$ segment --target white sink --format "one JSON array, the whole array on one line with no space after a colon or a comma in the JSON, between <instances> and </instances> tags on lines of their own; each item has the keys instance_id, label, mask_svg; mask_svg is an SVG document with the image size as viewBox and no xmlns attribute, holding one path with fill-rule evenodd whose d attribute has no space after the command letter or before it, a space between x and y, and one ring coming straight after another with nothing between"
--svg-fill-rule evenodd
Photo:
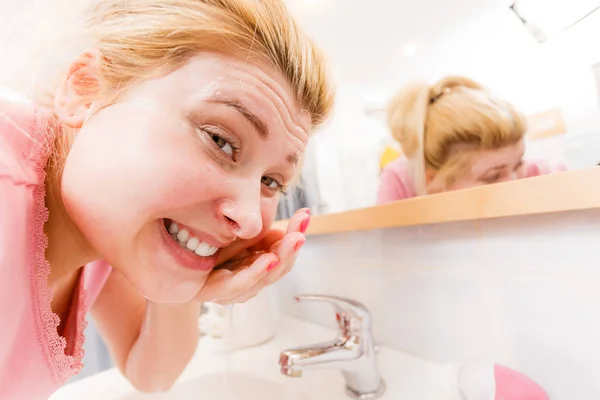
<instances>
[{"instance_id":1,"label":"white sink","mask_svg":"<svg viewBox=\"0 0 600 400\"><path fill-rule=\"evenodd\" d=\"M65 386L54 394L49 400L246 400L350 400L345 391L345 381L339 370L333 369L306 371L300 379L293 379L282 375L277 360L282 349L290 348L303 343L318 343L326 341L336 334L331 330L289 317L285 317L277 336L271 341L263 345L236 351L228 355L223 352L223 342L207 337L202 338L192 361L172 390L163 394L143 394L136 392L118 370L111 369ZM456 371L452 368L417 358L406 353L383 347L378 355L380 370L388 389L380 400L457 400L463 398L457 387Z\"/></svg>"},{"instance_id":2,"label":"white sink","mask_svg":"<svg viewBox=\"0 0 600 400\"><path fill-rule=\"evenodd\" d=\"M206 398L213 400L312 400L306 394L286 388L283 384L261 377L250 374L238 372L213 374L202 375L179 383L168 392L159 394L152 394L132 393L123 397L119 397L119 400L195 400Z\"/></svg>"}]
</instances>

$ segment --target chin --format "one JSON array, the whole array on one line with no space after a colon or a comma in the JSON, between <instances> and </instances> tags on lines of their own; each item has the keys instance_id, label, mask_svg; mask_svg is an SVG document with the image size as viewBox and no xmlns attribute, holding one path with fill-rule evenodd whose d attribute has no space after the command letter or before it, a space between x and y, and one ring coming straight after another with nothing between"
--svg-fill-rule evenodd
<instances>
[{"instance_id":1,"label":"chin","mask_svg":"<svg viewBox=\"0 0 600 400\"><path fill-rule=\"evenodd\" d=\"M138 254L138 257L129 257L121 262L110 263L108 256L107 260L115 270L123 274L133 289L146 299L155 303L161 303L180 304L188 302L196 296L207 280L209 274L188 270L174 265L163 257L150 257Z\"/></svg>"},{"instance_id":2,"label":"chin","mask_svg":"<svg viewBox=\"0 0 600 400\"><path fill-rule=\"evenodd\" d=\"M211 271L197 270L183 267L177 264L170 254L164 250L164 246L159 238L158 231L153 223L149 229L141 229L137 235L129 234L122 236L104 234L100 235L90 235L91 241L104 260L112 266L114 270L124 275L133 289L146 299L155 303L161 303L180 304L188 302L194 298L205 283Z\"/></svg>"},{"instance_id":3,"label":"chin","mask_svg":"<svg viewBox=\"0 0 600 400\"><path fill-rule=\"evenodd\" d=\"M154 277L150 279L146 276L142 279L128 278L133 287L146 299L154 303L177 304L187 303L193 299L201 288L202 285L192 281L184 281L173 279L162 279L159 277Z\"/></svg>"}]
</instances>

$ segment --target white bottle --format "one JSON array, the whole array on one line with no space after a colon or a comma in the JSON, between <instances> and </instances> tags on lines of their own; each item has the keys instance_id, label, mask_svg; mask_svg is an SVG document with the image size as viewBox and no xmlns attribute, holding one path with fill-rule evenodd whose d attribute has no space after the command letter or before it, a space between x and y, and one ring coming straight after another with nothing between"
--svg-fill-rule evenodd
<instances>
[{"instance_id":1,"label":"white bottle","mask_svg":"<svg viewBox=\"0 0 600 400\"><path fill-rule=\"evenodd\" d=\"M229 345L235 349L250 347L266 343L274 337L279 319L280 314L272 287L267 287L254 298L245 303L227 307L212 303L204 303L207 311L200 316L200 327L201 333L217 338L225 338Z\"/></svg>"}]
</instances>

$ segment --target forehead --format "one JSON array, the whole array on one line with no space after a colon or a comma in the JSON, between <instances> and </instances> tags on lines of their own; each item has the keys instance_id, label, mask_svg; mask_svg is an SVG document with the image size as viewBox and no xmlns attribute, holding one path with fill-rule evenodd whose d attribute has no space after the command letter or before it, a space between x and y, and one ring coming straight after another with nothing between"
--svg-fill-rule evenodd
<instances>
[{"instance_id":1,"label":"forehead","mask_svg":"<svg viewBox=\"0 0 600 400\"><path fill-rule=\"evenodd\" d=\"M208 52L204 52L193 57L179 70L174 73L175 78L179 78L180 88L196 97L229 97L234 96L254 98L259 96L275 104L280 111L285 110L294 124L299 126L308 133L311 127L311 118L307 111L302 110L296 100L295 92L282 73L268 62L258 58L243 60L230 55Z\"/></svg>"},{"instance_id":2,"label":"forehead","mask_svg":"<svg viewBox=\"0 0 600 400\"><path fill-rule=\"evenodd\" d=\"M484 173L493 168L513 167L515 163L519 162L523 156L524 150L524 145L523 141L519 141L518 143L497 149L481 150L476 151L473 155L473 159L474 161L472 171L476 174Z\"/></svg>"}]
</instances>

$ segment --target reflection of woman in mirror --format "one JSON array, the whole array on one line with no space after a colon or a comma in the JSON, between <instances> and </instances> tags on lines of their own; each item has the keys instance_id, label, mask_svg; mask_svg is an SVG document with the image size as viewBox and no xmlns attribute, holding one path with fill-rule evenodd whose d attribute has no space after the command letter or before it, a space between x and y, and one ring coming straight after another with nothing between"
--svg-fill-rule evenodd
<instances>
[{"instance_id":1,"label":"reflection of woman in mirror","mask_svg":"<svg viewBox=\"0 0 600 400\"><path fill-rule=\"evenodd\" d=\"M388 122L392 135L401 145L405 156L388 164L382 173L378 194L378 204L427 194L473 187L563 171L566 167L545 161L532 162L523 160L525 147L524 138L527 129L524 117L516 111L510 103L496 97L477 83L465 77L449 76L432 86L421 83L410 84L401 90L390 102L388 110Z\"/></svg>"}]
</instances>

